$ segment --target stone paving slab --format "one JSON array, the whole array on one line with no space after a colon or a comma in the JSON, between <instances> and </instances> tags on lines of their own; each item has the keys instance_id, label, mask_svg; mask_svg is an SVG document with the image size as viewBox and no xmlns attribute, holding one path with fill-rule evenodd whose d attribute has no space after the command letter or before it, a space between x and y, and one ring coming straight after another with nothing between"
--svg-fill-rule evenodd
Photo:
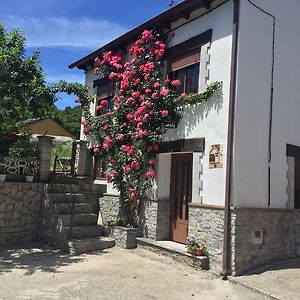
<instances>
[{"instance_id":1,"label":"stone paving slab","mask_svg":"<svg viewBox=\"0 0 300 300\"><path fill-rule=\"evenodd\" d=\"M92 254L77 256L69 256L51 248L33 246L21 249L6 249L0 250L0 300L20 300L28 299L32 300L55 299L105 299L113 300L117 299L128 300L155 299L164 300L201 299L260 300L269 298L238 285L219 279L207 272L199 271L168 258L157 255L141 249L127 250L116 247Z\"/></svg>"},{"instance_id":2,"label":"stone paving slab","mask_svg":"<svg viewBox=\"0 0 300 300\"><path fill-rule=\"evenodd\" d=\"M260 292L273 298L273 299L288 300L300 300L300 258L292 259L265 266L255 270L248 274L244 276L234 277L230 278L230 281Z\"/></svg>"}]
</instances>

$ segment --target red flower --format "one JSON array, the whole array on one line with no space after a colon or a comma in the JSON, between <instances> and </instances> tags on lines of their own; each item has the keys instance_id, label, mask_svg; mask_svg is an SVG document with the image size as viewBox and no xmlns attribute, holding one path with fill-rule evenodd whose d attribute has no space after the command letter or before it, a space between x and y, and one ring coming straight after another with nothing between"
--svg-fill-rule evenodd
<instances>
[{"instance_id":1,"label":"red flower","mask_svg":"<svg viewBox=\"0 0 300 300\"><path fill-rule=\"evenodd\" d=\"M127 116L127 120L132 120L133 116L132 114L128 113Z\"/></svg>"},{"instance_id":2,"label":"red flower","mask_svg":"<svg viewBox=\"0 0 300 300\"><path fill-rule=\"evenodd\" d=\"M158 82L156 82L153 84L154 88L159 88L160 87L160 83Z\"/></svg>"},{"instance_id":3,"label":"red flower","mask_svg":"<svg viewBox=\"0 0 300 300\"><path fill-rule=\"evenodd\" d=\"M138 91L134 91L136 92L132 92L132 97L134 98L138 98L140 96L140 92Z\"/></svg>"},{"instance_id":4,"label":"red flower","mask_svg":"<svg viewBox=\"0 0 300 300\"><path fill-rule=\"evenodd\" d=\"M147 177L155 177L156 175L156 174L155 170L149 170L146 174Z\"/></svg>"},{"instance_id":5,"label":"red flower","mask_svg":"<svg viewBox=\"0 0 300 300\"><path fill-rule=\"evenodd\" d=\"M109 75L109 79L112 80L118 76L118 74L113 72L112 71Z\"/></svg>"},{"instance_id":6,"label":"red flower","mask_svg":"<svg viewBox=\"0 0 300 300\"><path fill-rule=\"evenodd\" d=\"M17 135L13 134L9 136L8 139L13 142L17 141Z\"/></svg>"},{"instance_id":7,"label":"red flower","mask_svg":"<svg viewBox=\"0 0 300 300\"><path fill-rule=\"evenodd\" d=\"M137 161L132 161L131 165L131 169L132 168L136 170L139 170L140 166L140 163Z\"/></svg>"},{"instance_id":8,"label":"red flower","mask_svg":"<svg viewBox=\"0 0 300 300\"><path fill-rule=\"evenodd\" d=\"M100 104L104 106L107 106L108 105L108 101L106 100L101 100Z\"/></svg>"},{"instance_id":9,"label":"red flower","mask_svg":"<svg viewBox=\"0 0 300 300\"><path fill-rule=\"evenodd\" d=\"M159 147L157 144L154 144L153 147L154 151L158 151Z\"/></svg>"},{"instance_id":10,"label":"red flower","mask_svg":"<svg viewBox=\"0 0 300 300\"><path fill-rule=\"evenodd\" d=\"M164 88L160 91L160 95L163 96L167 96L169 93L169 89L165 88Z\"/></svg>"},{"instance_id":11,"label":"red flower","mask_svg":"<svg viewBox=\"0 0 300 300\"><path fill-rule=\"evenodd\" d=\"M87 124L88 123L84 120L82 120L81 123L81 125L86 126Z\"/></svg>"},{"instance_id":12,"label":"red flower","mask_svg":"<svg viewBox=\"0 0 300 300\"><path fill-rule=\"evenodd\" d=\"M99 153L100 152L100 148L98 147L94 147L93 150L94 153Z\"/></svg>"},{"instance_id":13,"label":"red flower","mask_svg":"<svg viewBox=\"0 0 300 300\"><path fill-rule=\"evenodd\" d=\"M153 33L152 35L151 31L147 30L144 30L142 34L142 39L146 41L148 41L148 40L153 38Z\"/></svg>"},{"instance_id":14,"label":"red flower","mask_svg":"<svg viewBox=\"0 0 300 300\"><path fill-rule=\"evenodd\" d=\"M162 110L161 113L163 117L167 117L169 114L168 110Z\"/></svg>"},{"instance_id":15,"label":"red flower","mask_svg":"<svg viewBox=\"0 0 300 300\"><path fill-rule=\"evenodd\" d=\"M115 177L119 176L119 172L116 170L112 170L112 173L114 177Z\"/></svg>"},{"instance_id":16,"label":"red flower","mask_svg":"<svg viewBox=\"0 0 300 300\"><path fill-rule=\"evenodd\" d=\"M180 85L180 80L173 80L171 83L171 85L176 86L176 87Z\"/></svg>"},{"instance_id":17,"label":"red flower","mask_svg":"<svg viewBox=\"0 0 300 300\"><path fill-rule=\"evenodd\" d=\"M118 134L116 137L117 140L119 141L123 141L124 139L124 134Z\"/></svg>"},{"instance_id":18,"label":"red flower","mask_svg":"<svg viewBox=\"0 0 300 300\"><path fill-rule=\"evenodd\" d=\"M87 133L88 135L89 131L88 127L84 127L84 130L83 130L86 135Z\"/></svg>"},{"instance_id":19,"label":"red flower","mask_svg":"<svg viewBox=\"0 0 300 300\"><path fill-rule=\"evenodd\" d=\"M133 85L137 85L140 81L140 78L136 78L133 82Z\"/></svg>"},{"instance_id":20,"label":"red flower","mask_svg":"<svg viewBox=\"0 0 300 300\"><path fill-rule=\"evenodd\" d=\"M130 165L126 165L124 168L124 171L127 175L131 170L131 166Z\"/></svg>"},{"instance_id":21,"label":"red flower","mask_svg":"<svg viewBox=\"0 0 300 300\"><path fill-rule=\"evenodd\" d=\"M152 99L156 99L158 95L158 93L154 92L156 93L153 93L151 97Z\"/></svg>"}]
</instances>

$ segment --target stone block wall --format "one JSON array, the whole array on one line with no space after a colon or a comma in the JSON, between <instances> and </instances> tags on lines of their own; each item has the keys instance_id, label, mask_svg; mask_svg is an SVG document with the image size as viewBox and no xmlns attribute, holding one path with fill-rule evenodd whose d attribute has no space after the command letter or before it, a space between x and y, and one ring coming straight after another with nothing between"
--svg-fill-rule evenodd
<instances>
[{"instance_id":1,"label":"stone block wall","mask_svg":"<svg viewBox=\"0 0 300 300\"><path fill-rule=\"evenodd\" d=\"M144 199L141 203L139 215L140 227L142 231L142 234L144 237L156 240L168 240L170 235L170 200L162 200Z\"/></svg>"},{"instance_id":2,"label":"stone block wall","mask_svg":"<svg viewBox=\"0 0 300 300\"><path fill-rule=\"evenodd\" d=\"M99 214L100 222L104 225L109 225L110 223L115 221L118 215L120 209L119 202L119 196L117 195L104 194L103 196L99 198Z\"/></svg>"},{"instance_id":3,"label":"stone block wall","mask_svg":"<svg viewBox=\"0 0 300 300\"><path fill-rule=\"evenodd\" d=\"M41 203L42 201L44 185L40 183L12 182L0 182L0 246L31 241L35 241L37 237L37 233L40 220Z\"/></svg>"},{"instance_id":4,"label":"stone block wall","mask_svg":"<svg viewBox=\"0 0 300 300\"><path fill-rule=\"evenodd\" d=\"M161 200L143 199L140 204L139 211L139 225L143 236L149 238L157 240L165 240L169 239L170 221L170 204L169 200ZM120 210L119 201L119 196L115 195L105 194L99 198L99 213L100 223L106 226L109 225L116 220Z\"/></svg>"},{"instance_id":5,"label":"stone block wall","mask_svg":"<svg viewBox=\"0 0 300 300\"><path fill-rule=\"evenodd\" d=\"M205 245L207 249L210 261L210 268L214 270L220 271L222 270L223 248L224 221L224 209L217 207L206 207L202 205L189 205L189 219L188 238L194 238Z\"/></svg>"},{"instance_id":6,"label":"stone block wall","mask_svg":"<svg viewBox=\"0 0 300 300\"><path fill-rule=\"evenodd\" d=\"M234 209L232 215L236 218L235 225L235 250L233 266L236 276L257 266L279 260L300 256L300 210L263 209L245 208ZM255 231L261 231L262 235L262 244L254 240Z\"/></svg>"}]
</instances>

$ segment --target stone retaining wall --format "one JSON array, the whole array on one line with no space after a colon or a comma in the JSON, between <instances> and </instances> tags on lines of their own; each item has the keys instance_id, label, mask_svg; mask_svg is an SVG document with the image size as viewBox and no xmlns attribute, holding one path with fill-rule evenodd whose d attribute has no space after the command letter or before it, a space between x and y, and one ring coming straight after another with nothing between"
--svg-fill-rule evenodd
<instances>
[{"instance_id":1,"label":"stone retaining wall","mask_svg":"<svg viewBox=\"0 0 300 300\"><path fill-rule=\"evenodd\" d=\"M170 233L170 200L160 200L144 199L141 202L140 210L139 214L140 218L140 227L142 231L142 234L144 237L156 240L168 240Z\"/></svg>"},{"instance_id":2,"label":"stone retaining wall","mask_svg":"<svg viewBox=\"0 0 300 300\"><path fill-rule=\"evenodd\" d=\"M223 251L223 245L224 223L224 209L218 208L206 207L194 205L189 205L189 219L188 238L194 238L205 245L207 249L210 260L210 268L214 270L221 271L222 267Z\"/></svg>"},{"instance_id":3,"label":"stone retaining wall","mask_svg":"<svg viewBox=\"0 0 300 300\"><path fill-rule=\"evenodd\" d=\"M236 218L235 227L235 246L234 269L236 276L257 266L271 262L300 256L300 210L263 209L244 208L234 209L232 215ZM255 232L262 232L262 241L260 244L259 239L255 239Z\"/></svg>"},{"instance_id":4,"label":"stone retaining wall","mask_svg":"<svg viewBox=\"0 0 300 300\"><path fill-rule=\"evenodd\" d=\"M31 241L35 241L37 237L37 234L40 217L41 204L43 195L44 185L40 183L12 182L0 182L0 246Z\"/></svg>"},{"instance_id":5,"label":"stone retaining wall","mask_svg":"<svg viewBox=\"0 0 300 300\"><path fill-rule=\"evenodd\" d=\"M103 225L109 225L113 222L115 222L118 215L120 209L119 202L119 196L117 195L104 194L103 196L99 198L99 216Z\"/></svg>"},{"instance_id":6,"label":"stone retaining wall","mask_svg":"<svg viewBox=\"0 0 300 300\"><path fill-rule=\"evenodd\" d=\"M139 211L139 225L143 236L151 239L160 240L169 239L170 217L170 204L169 200L159 200L143 199L140 204ZM119 213L120 208L119 203L119 196L115 195L105 194L99 198L99 211L101 222L102 224L107 226L115 222Z\"/></svg>"}]
</instances>

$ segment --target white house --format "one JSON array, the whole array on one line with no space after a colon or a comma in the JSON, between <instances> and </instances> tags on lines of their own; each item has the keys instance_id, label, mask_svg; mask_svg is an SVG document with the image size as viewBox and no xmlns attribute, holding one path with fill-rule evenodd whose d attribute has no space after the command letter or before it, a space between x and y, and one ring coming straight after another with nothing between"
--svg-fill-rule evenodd
<instances>
[{"instance_id":1,"label":"white house","mask_svg":"<svg viewBox=\"0 0 300 300\"><path fill-rule=\"evenodd\" d=\"M157 16L90 54L71 64L70 68L78 67L86 72L86 84L95 84L89 91L101 98L110 95L103 81L94 76L94 58L103 51L126 48L142 30L158 26L168 27L168 34L173 35L166 58L166 72L195 70L197 78L192 88L197 88L200 93L207 84L216 81L222 81L222 93L215 95L207 104L185 110L183 118L175 129L169 129L159 155L158 174L152 196L146 201L143 212L145 217L143 234L147 237L159 240L173 240L185 244L187 236L194 236L206 243L210 258L210 266L227 274L239 274L259 264L300 255L300 146L299 121L300 105L297 83L300 79L298 54L300 50L300 20L299 16L300 2L295 0L274 0L270 1L256 0L186 0ZM115 192L102 178L101 183L107 186L104 205L112 205ZM89 165L82 173L88 173ZM173 67L175 61L178 67ZM83 133L81 139L86 139Z\"/></svg>"}]
</instances>

